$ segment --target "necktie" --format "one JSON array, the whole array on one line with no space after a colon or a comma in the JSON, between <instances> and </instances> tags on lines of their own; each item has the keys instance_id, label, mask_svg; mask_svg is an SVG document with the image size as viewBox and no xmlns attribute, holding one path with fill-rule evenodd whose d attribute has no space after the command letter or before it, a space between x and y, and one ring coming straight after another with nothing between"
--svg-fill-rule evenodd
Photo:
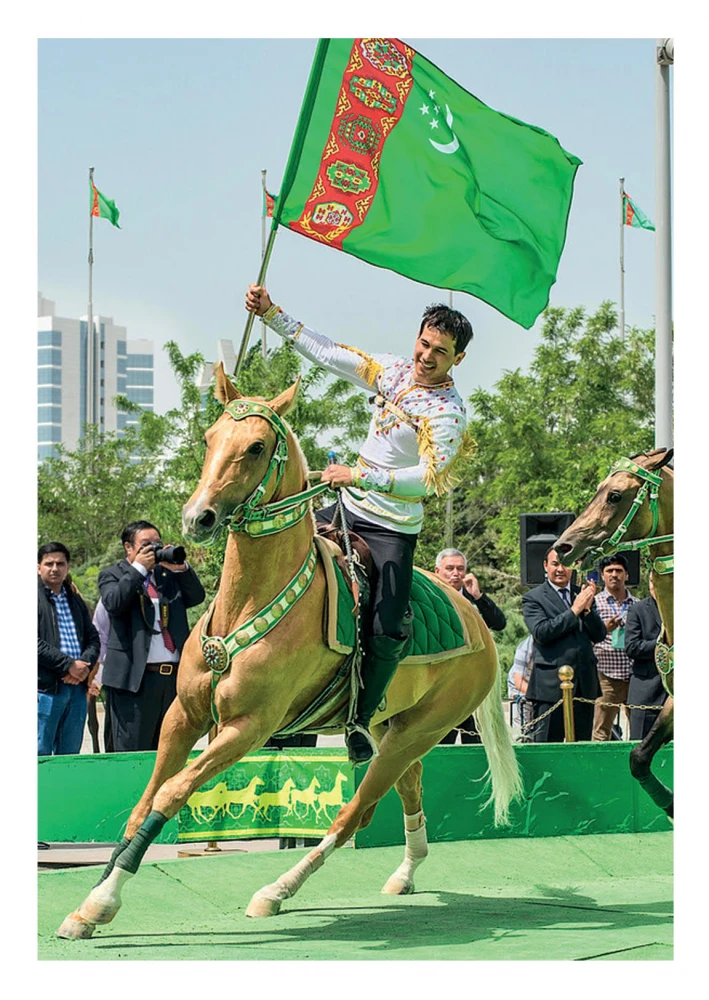
<instances>
[{"instance_id":1,"label":"necktie","mask_svg":"<svg viewBox=\"0 0 709 1000\"><path fill-rule=\"evenodd\" d=\"M158 625L159 623L165 647L171 652L175 652L176 648L173 640L168 631L166 626L163 625L161 620L159 620ZM146 594L153 600L158 599L158 593L154 583L150 575L146 579Z\"/></svg>"},{"instance_id":2,"label":"necktie","mask_svg":"<svg viewBox=\"0 0 709 1000\"><path fill-rule=\"evenodd\" d=\"M570 608L571 606L570 598L568 588L565 588L560 591L560 593L566 605Z\"/></svg>"}]
</instances>

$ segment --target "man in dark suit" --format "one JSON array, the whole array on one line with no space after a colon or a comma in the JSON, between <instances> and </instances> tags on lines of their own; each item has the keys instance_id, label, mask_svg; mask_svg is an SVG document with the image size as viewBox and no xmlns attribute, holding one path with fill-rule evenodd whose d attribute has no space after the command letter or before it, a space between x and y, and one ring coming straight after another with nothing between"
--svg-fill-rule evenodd
<instances>
[{"instance_id":1,"label":"man in dark suit","mask_svg":"<svg viewBox=\"0 0 709 1000\"><path fill-rule=\"evenodd\" d=\"M553 545L545 556L544 567L547 578L545 583L523 595L523 616L534 642L535 656L526 696L532 703L533 719L538 719L562 697L557 670L564 664L574 669L573 696L589 699L590 703L574 701L574 724L576 741L591 740L594 711L593 701L601 694L593 645L606 636L606 626L594 608L595 584L588 581L581 589L570 586L572 571L561 564ZM535 725L533 736L534 742L561 742L564 738L562 705Z\"/></svg>"},{"instance_id":2,"label":"man in dark suit","mask_svg":"<svg viewBox=\"0 0 709 1000\"><path fill-rule=\"evenodd\" d=\"M489 596L482 592L477 579L472 572L467 572L467 557L459 550L451 548L440 551L436 557L434 572L438 577L451 586L470 602L478 611L486 625L493 631L503 631L506 626L506 617L504 613ZM438 742L449 745L455 744L459 730L462 744L481 744L482 741L476 727L473 715L470 715Z\"/></svg>"},{"instance_id":3,"label":"man in dark suit","mask_svg":"<svg viewBox=\"0 0 709 1000\"><path fill-rule=\"evenodd\" d=\"M625 627L625 652L631 659L631 674L627 699L629 704L657 706L657 711L638 709L630 709L630 740L642 740L651 729L667 696L655 663L655 649L662 626L661 618L655 598L653 583L650 578L651 596L635 603L628 610Z\"/></svg>"},{"instance_id":4,"label":"man in dark suit","mask_svg":"<svg viewBox=\"0 0 709 1000\"><path fill-rule=\"evenodd\" d=\"M121 536L126 556L124 560L101 571L98 581L102 602L111 620L103 669L103 682L115 751L156 750L162 721L176 694L176 677L181 652L189 633L186 609L203 602L205 592L195 572L185 563L156 562L155 543L162 545L159 530L147 521L136 521L126 527Z\"/></svg>"}]
</instances>

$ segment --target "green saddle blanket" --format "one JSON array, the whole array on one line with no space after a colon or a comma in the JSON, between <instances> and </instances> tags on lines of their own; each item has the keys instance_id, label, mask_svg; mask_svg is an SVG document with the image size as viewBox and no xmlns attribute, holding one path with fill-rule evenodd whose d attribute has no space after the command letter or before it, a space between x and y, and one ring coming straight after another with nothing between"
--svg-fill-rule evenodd
<instances>
[{"instance_id":1,"label":"green saddle blanket","mask_svg":"<svg viewBox=\"0 0 709 1000\"><path fill-rule=\"evenodd\" d=\"M471 636L470 629L461 617L443 586L433 576L414 568L411 598L413 617L412 644L403 664L425 663L446 659L482 648L483 642L480 634ZM339 568L333 561L332 565L336 572L338 593L337 608L336 642L329 642L330 647L339 652L348 653L353 650L355 635L355 619L353 615L353 600ZM334 638L331 622L328 634Z\"/></svg>"}]
</instances>

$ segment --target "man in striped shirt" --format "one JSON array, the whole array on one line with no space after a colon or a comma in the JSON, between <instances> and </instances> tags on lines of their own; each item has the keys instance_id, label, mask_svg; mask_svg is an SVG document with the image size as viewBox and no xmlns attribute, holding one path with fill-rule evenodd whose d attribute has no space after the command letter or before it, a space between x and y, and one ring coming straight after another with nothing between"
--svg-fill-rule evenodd
<instances>
[{"instance_id":1,"label":"man in striped shirt","mask_svg":"<svg viewBox=\"0 0 709 1000\"><path fill-rule=\"evenodd\" d=\"M87 678L91 667L99 655L99 638L83 600L67 581L70 558L69 550L62 543L50 542L40 548L38 554L38 756L80 753L87 710Z\"/></svg>"},{"instance_id":2,"label":"man in striped shirt","mask_svg":"<svg viewBox=\"0 0 709 1000\"><path fill-rule=\"evenodd\" d=\"M601 693L595 704L592 741L609 741L618 709L605 703L626 705L631 674L632 661L625 652L624 629L628 608L638 600L627 590L628 565L624 555L616 554L600 559L599 570L605 587L595 598L595 608L606 627L606 638L594 645ZM629 710L625 707L624 712L629 718Z\"/></svg>"}]
</instances>

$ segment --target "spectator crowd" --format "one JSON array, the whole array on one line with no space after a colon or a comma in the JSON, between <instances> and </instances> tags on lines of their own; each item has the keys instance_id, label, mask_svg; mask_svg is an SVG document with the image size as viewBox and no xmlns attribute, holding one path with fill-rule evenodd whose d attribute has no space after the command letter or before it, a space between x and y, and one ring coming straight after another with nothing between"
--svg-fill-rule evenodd
<instances>
[{"instance_id":1,"label":"spectator crowd","mask_svg":"<svg viewBox=\"0 0 709 1000\"><path fill-rule=\"evenodd\" d=\"M175 697L180 655L189 633L187 610L205 601L205 590L181 547L164 545L158 528L143 519L128 524L120 535L125 558L98 573L99 600L92 615L71 579L70 551L60 542L47 543L38 550L38 755L77 754L81 750L87 718L94 751L99 751L96 698L104 702L104 745L107 752L156 750L163 719ZM627 736L639 741L650 731L666 697L653 657L661 623L651 581L650 596L641 601L628 590L628 564L620 553L603 558L598 565L598 582L590 578L577 587L552 545L544 558L545 582L523 594L521 611L528 634L518 645L506 673L511 725L522 741L561 742L564 738L559 666L573 667L574 722L576 740L606 741ZM482 588L462 551L448 547L436 555L434 573L442 582L462 594L491 631L501 633L508 627L505 613ZM444 745L481 743L474 717L470 715L440 741ZM270 741L269 746L315 745L316 736Z\"/></svg>"}]
</instances>

